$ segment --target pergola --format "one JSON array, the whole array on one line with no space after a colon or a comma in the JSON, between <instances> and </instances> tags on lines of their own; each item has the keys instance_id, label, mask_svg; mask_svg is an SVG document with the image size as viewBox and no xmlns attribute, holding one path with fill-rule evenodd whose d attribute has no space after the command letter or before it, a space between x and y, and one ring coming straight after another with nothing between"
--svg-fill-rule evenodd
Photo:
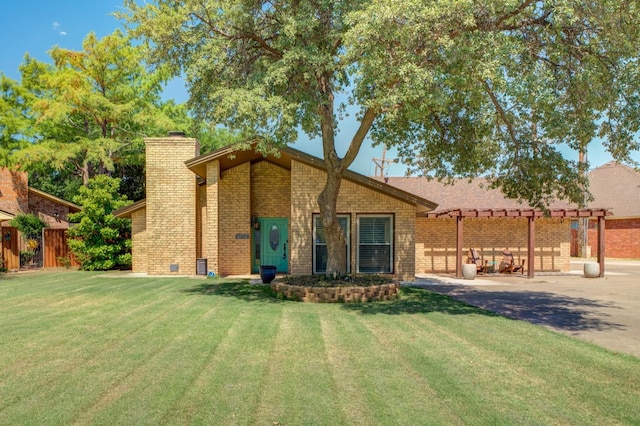
<instances>
[{"instance_id":1,"label":"pergola","mask_svg":"<svg viewBox=\"0 0 640 426\"><path fill-rule=\"evenodd\" d=\"M597 236L598 248L598 262L600 266L600 272L599 277L604 277L605 267L605 217L612 214L608 209L555 209L544 212L538 209L450 209L441 211L427 213L426 217L434 218L447 217L456 219L456 278L462 278L462 267L463 223L463 218L528 218L528 240L527 273L529 278L534 278L535 266L534 258L535 248L535 224L536 218L548 217L555 218L598 218L598 232Z\"/></svg>"}]
</instances>

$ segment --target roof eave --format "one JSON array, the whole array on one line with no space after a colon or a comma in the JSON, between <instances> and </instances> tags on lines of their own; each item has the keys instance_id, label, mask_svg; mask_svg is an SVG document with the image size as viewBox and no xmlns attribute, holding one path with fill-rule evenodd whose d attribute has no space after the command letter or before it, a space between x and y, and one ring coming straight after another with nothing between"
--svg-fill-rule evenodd
<instances>
[{"instance_id":1,"label":"roof eave","mask_svg":"<svg viewBox=\"0 0 640 426\"><path fill-rule=\"evenodd\" d=\"M82 208L82 207L53 195L38 189L30 187L28 187L28 191L32 192L40 196L49 200L68 207L70 211L75 212L79 212Z\"/></svg>"},{"instance_id":2,"label":"roof eave","mask_svg":"<svg viewBox=\"0 0 640 426\"><path fill-rule=\"evenodd\" d=\"M345 170L343 177L348 180L383 193L399 200L416 205L418 214L425 213L433 210L437 208L437 204L431 201L371 178L349 170ZM290 163L292 159L321 170L325 170L325 165L323 160L290 147L284 147L279 149L281 157L277 162L273 156L262 156L261 154L249 155L243 155L244 161L260 159L262 157L269 161L275 162L282 166L288 163L288 168L291 168ZM249 150L239 150L237 145L232 145L186 161L185 165L191 170L199 176L206 179L206 163L243 152L247 152Z\"/></svg>"},{"instance_id":3,"label":"roof eave","mask_svg":"<svg viewBox=\"0 0 640 426\"><path fill-rule=\"evenodd\" d=\"M112 212L113 216L121 218L131 218L132 213L141 209L146 208L146 199L143 199L124 207L118 209Z\"/></svg>"}]
</instances>

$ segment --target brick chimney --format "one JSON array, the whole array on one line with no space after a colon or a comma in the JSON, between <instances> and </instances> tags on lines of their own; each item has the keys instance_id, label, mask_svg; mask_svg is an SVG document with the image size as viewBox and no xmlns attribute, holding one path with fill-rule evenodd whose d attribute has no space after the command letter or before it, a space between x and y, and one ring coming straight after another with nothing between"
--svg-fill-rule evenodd
<instances>
[{"instance_id":1,"label":"brick chimney","mask_svg":"<svg viewBox=\"0 0 640 426\"><path fill-rule=\"evenodd\" d=\"M196 204L197 186L196 175L186 167L185 161L199 155L200 145L196 139L186 138L182 132L170 132L167 138L145 138L146 156L146 208L147 272L153 275L173 274L196 275Z\"/></svg>"}]
</instances>

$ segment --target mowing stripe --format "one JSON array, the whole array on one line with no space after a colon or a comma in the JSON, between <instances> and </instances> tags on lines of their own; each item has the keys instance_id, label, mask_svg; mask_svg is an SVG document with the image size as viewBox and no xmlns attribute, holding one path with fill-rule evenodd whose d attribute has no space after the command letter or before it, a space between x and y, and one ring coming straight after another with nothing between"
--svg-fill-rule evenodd
<instances>
[{"instance_id":1,"label":"mowing stripe","mask_svg":"<svg viewBox=\"0 0 640 426\"><path fill-rule=\"evenodd\" d=\"M87 341L83 342L72 335L67 342L62 340L48 351L43 351L36 364L32 365L27 375L22 377L23 381L32 382L32 387L13 402L12 410L19 412L23 410L36 410L39 414L38 422L47 422L57 414L44 410L40 411L36 409L43 404L54 404L58 409L65 405L65 390L70 386L81 386L87 380L85 372L104 364L112 364L114 359L123 360L111 370L106 371L100 379L84 385L92 388L97 385L112 387L132 376L147 362L159 353L167 343L163 334L155 333L155 329L172 320L165 314L156 317L154 322L149 322L142 327L139 332L110 347L95 345L101 341L100 337L85 333L84 337ZM182 309L193 301L182 299L180 304L173 305L172 309ZM56 356L65 347L70 348L64 352L66 357L61 359ZM79 395L83 401L90 393L86 392ZM106 333L118 333L118 330L105 330ZM71 412L66 412L65 416L69 416ZM55 357L50 357L50 352ZM68 401L75 403L79 401Z\"/></svg>"},{"instance_id":2,"label":"mowing stripe","mask_svg":"<svg viewBox=\"0 0 640 426\"><path fill-rule=\"evenodd\" d=\"M236 313L237 319L228 328L221 327L221 334L216 347L199 370L199 374L194 378L192 387L183 395L178 404L176 414L186 411L190 424L252 424L253 413L261 398L265 373L268 369L269 356L273 350L273 344L279 323L279 307L262 305L259 309L246 310L238 303L224 307Z\"/></svg>"},{"instance_id":3,"label":"mowing stripe","mask_svg":"<svg viewBox=\"0 0 640 426\"><path fill-rule=\"evenodd\" d=\"M328 421L333 425L346 424L340 414L338 399L332 390L333 384L328 368L323 339L317 338L321 333L320 317L318 312L323 309L317 305L293 303L285 303L283 307L283 312L274 347L269 360L267 377L263 386L259 405L250 424L303 424L307 425L324 424Z\"/></svg>"},{"instance_id":4,"label":"mowing stripe","mask_svg":"<svg viewBox=\"0 0 640 426\"><path fill-rule=\"evenodd\" d=\"M213 321L219 322L223 329L236 319L232 316L219 316L221 303L214 301L206 310L196 298L190 298L181 304L168 309L163 317L156 318L142 329L124 339L121 347L112 347L101 357L91 361L98 368L112 362L111 357L117 356L122 359L123 367L117 373L107 377L102 391L90 404L78 410L75 424L103 423L107 420L122 416L121 422L126 422L127 417L135 423L130 406L139 407L141 403L148 407L143 411L147 417L138 421L157 423L165 414L168 407L166 402L155 404L154 393L164 399L173 400L172 392L183 393L190 382L189 376L206 360L206 351L213 351L210 340L203 339L208 331L215 330ZM139 344L142 350L128 346ZM168 328L171 333L162 333L163 328ZM171 383L161 383L167 380Z\"/></svg>"}]
</instances>

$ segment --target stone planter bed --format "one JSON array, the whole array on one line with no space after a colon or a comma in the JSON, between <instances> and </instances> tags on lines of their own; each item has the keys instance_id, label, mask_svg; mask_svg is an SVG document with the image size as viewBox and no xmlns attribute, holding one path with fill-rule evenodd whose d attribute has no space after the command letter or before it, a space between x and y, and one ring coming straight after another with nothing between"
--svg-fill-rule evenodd
<instances>
[{"instance_id":1,"label":"stone planter bed","mask_svg":"<svg viewBox=\"0 0 640 426\"><path fill-rule=\"evenodd\" d=\"M313 286L302 286L290 285L279 282L275 282L271 284L272 290L287 299L296 300L313 303L358 303L376 301L392 300L397 298L399 285L394 283L368 286L337 286L333 287Z\"/></svg>"}]
</instances>

